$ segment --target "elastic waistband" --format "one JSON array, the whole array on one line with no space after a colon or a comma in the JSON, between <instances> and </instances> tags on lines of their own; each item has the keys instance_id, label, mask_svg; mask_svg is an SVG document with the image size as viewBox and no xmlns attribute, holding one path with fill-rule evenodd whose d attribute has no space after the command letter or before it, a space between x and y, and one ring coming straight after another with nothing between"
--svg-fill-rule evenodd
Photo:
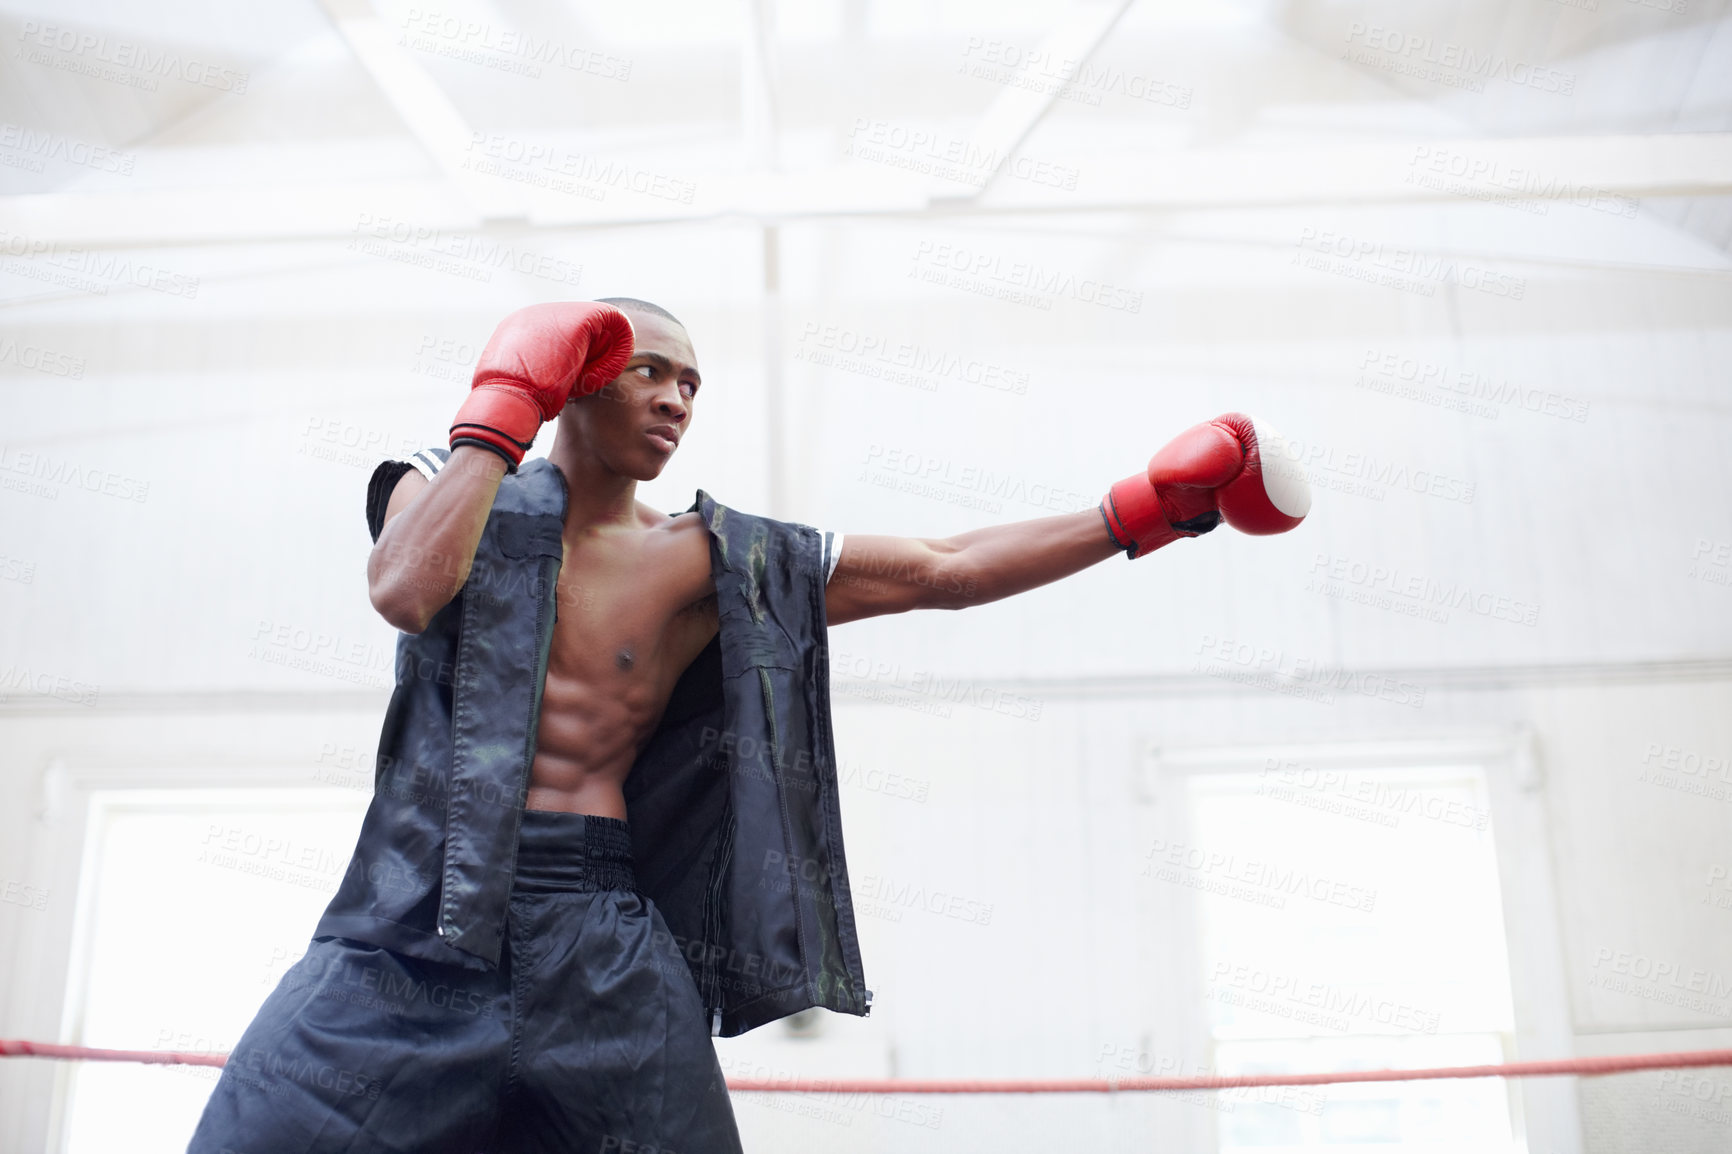
<instances>
[{"instance_id":1,"label":"elastic waistband","mask_svg":"<svg viewBox=\"0 0 1732 1154\"><path fill-rule=\"evenodd\" d=\"M626 821L601 816L525 809L520 830L513 889L522 892L593 892L605 890L636 890L632 858L630 828Z\"/></svg>"}]
</instances>

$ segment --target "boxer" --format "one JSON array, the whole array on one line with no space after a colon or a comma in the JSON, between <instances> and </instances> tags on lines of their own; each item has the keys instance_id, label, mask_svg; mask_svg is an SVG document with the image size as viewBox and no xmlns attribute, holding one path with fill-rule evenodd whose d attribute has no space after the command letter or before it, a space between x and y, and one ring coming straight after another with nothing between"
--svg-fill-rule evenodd
<instances>
[{"instance_id":1,"label":"boxer","mask_svg":"<svg viewBox=\"0 0 1732 1154\"><path fill-rule=\"evenodd\" d=\"M930 538L830 533L725 509L701 491L692 510L669 516L637 500L637 484L658 477L693 426L704 386L688 332L668 311L645 301L617 299L535 305L507 316L484 349L444 446L379 466L368 488L369 598L399 634L398 684L381 738L375 794L351 866L304 956L268 997L225 1068L189 1149L199 1154L331 1151L738 1151L740 1141L710 1034L736 1033L815 1004L858 1014L867 1008L842 857L830 734L825 629L876 615L984 604L1049 583L1121 552L1134 559L1226 523L1252 535L1290 531L1310 508L1302 475L1271 467L1278 441L1272 429L1232 412L1184 431L1088 510ZM392 784L406 771L447 786L437 806ZM546 460L525 462L542 425L558 427Z\"/></svg>"}]
</instances>

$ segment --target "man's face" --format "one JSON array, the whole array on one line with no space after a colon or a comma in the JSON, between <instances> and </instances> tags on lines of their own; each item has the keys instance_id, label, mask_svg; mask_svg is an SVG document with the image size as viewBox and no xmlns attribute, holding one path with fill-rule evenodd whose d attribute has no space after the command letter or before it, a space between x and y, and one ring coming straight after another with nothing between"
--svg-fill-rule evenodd
<instances>
[{"instance_id":1,"label":"man's face","mask_svg":"<svg viewBox=\"0 0 1732 1154\"><path fill-rule=\"evenodd\" d=\"M624 371L600 392L570 402L565 415L574 422L581 441L612 471L644 482L656 478L670 459L678 442L689 430L701 381L687 332L679 324L656 315L625 309L634 329L634 352Z\"/></svg>"}]
</instances>

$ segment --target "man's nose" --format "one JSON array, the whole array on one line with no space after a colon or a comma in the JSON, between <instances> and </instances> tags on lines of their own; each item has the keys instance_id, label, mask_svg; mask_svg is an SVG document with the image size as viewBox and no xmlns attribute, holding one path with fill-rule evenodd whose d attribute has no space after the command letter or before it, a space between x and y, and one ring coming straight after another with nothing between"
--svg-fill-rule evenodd
<instances>
[{"instance_id":1,"label":"man's nose","mask_svg":"<svg viewBox=\"0 0 1732 1154\"><path fill-rule=\"evenodd\" d=\"M654 400L659 413L663 414L677 421L685 419L689 412L684 399L679 390L679 386L676 382L671 389L661 389Z\"/></svg>"}]
</instances>

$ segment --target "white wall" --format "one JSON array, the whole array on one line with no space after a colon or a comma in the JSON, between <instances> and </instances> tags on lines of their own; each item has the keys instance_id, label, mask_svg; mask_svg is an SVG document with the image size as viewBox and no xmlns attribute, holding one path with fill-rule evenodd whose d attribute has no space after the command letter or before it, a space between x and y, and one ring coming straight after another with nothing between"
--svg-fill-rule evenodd
<instances>
[{"instance_id":1,"label":"white wall","mask_svg":"<svg viewBox=\"0 0 1732 1154\"><path fill-rule=\"evenodd\" d=\"M1139 4L1108 40L1102 59L1188 87L1190 107L1057 101L1023 152L1077 171L1078 212L1026 181L1002 180L966 214L811 208L836 190L801 174L843 161L860 114L964 137L1001 87L957 75L969 21L846 5L837 19L878 39L840 49L811 28L783 60L783 161L778 304L765 307L761 204L729 200L735 121L699 131L740 81L701 28L668 56L637 46L637 82L581 90L627 126L541 125L700 177L700 218L620 225L471 223L468 233L582 268L570 278L435 273L350 248L362 215L437 209L411 185L438 172L314 12L280 14L285 56L259 44L255 103L202 103L184 119L146 100L128 122L93 91L86 120L36 73L16 73L1 117L138 148L133 183L79 173L84 192L15 175L0 205L6 235L128 234L97 249L198 280L196 295L52 287L12 259L0 275L0 880L48 893L42 910L0 901L0 1037L55 1037L78 888L81 790L126 782L313 781L323 747L375 741L394 636L365 602L363 496L375 460L440 440L475 353L504 312L534 300L626 294L660 300L687 321L707 380L690 439L642 499L676 513L700 486L726 504L843 531L932 536L1086 508L1182 428L1234 408L1274 421L1314 466L1315 511L1296 533L1258 540L1223 530L1130 565L1119 559L1002 604L851 624L832 636L838 750L845 767L908 774L923 802L850 783L844 797L852 872L908 876L994 906L990 926L939 918L861 919L873 1017L825 1020L812 1040L768 1030L722 1046L734 1068L919 1076L1092 1076L1103 1044L1206 1055L1159 906L1137 888L1148 750L1482 741L1532 748L1535 775L1497 778L1493 828L1549 902L1506 875L1506 898L1536 941L1517 1014L1523 1058L1732 1045L1732 543L1731 399L1732 287L1721 228L1725 174L1627 202L1660 161L1611 164L1598 202L1397 196L1421 145L1485 152L1525 136L1538 157L1567 137L1723 131L1725 26L1717 8L1675 21L1606 3L1598 25L1572 7L1500 27L1487 10L1458 27L1440 10L1300 6L1204 21ZM739 1108L750 1145L849 1149L1144 1147L1152 1131L1189 1150L1210 1134L1211 1111L1182 1100L947 1100L909 1122L830 1102L816 1116L751 1100ZM1726 1117L1657 1074L1524 1085L1553 1149L1687 1151L1723 1148ZM1577 100L1494 83L1479 100L1344 65L1331 45L1352 22L1374 19L1525 53L1576 75ZM44 1149L56 1078L47 1063L0 1062L0 1149ZM446 62L433 68L474 124L529 133L555 105ZM765 335L784 391L782 489L770 481ZM885 380L886 360L836 362L860 341L913 346L918 382ZM1244 167L1189 199L1160 181L1197 157ZM1058 9L979 19L989 33L1036 45ZM1020 262L1060 278L1030 304L994 299ZM348 192L291 192L341 154L363 169ZM1661 963L1710 987L1688 1006L1671 983L1615 973ZM205 243L155 243L199 226L200 203L228 212ZM1155 207L1132 210L1096 195L1144 179ZM1086 303L1082 280L1120 287L1135 309ZM883 193L898 173L856 157L859 188ZM29 368L10 349L45 349L77 375ZM965 700L934 701L933 679L958 680ZM197 922L165 941L196 954Z\"/></svg>"}]
</instances>

